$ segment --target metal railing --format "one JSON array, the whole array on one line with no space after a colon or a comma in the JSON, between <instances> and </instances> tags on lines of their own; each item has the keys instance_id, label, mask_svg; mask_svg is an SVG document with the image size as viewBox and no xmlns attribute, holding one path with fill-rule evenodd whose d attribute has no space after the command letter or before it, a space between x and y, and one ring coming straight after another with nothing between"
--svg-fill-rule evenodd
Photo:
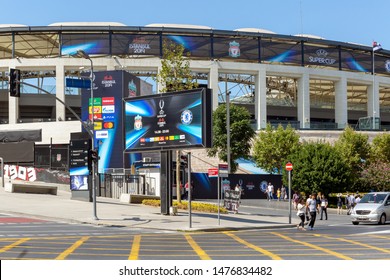
<instances>
[{"instance_id":1,"label":"metal railing","mask_svg":"<svg viewBox=\"0 0 390 280\"><path fill-rule=\"evenodd\" d=\"M155 182L154 178L148 177L144 175L120 174L110 174L107 173L103 174L99 174L100 188L99 195L103 197L108 197L118 199L120 198L122 194L131 194L152 195L156 194Z\"/></svg>"}]
</instances>

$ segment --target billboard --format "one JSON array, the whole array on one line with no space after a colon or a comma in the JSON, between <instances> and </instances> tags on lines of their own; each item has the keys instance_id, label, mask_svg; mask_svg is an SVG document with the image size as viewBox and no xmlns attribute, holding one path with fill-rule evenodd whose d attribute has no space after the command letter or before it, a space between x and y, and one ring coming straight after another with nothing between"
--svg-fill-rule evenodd
<instances>
[{"instance_id":1,"label":"billboard","mask_svg":"<svg viewBox=\"0 0 390 280\"><path fill-rule=\"evenodd\" d=\"M124 106L125 136L125 152L129 152L153 150L167 150L194 147L211 147L211 112L212 108L211 101L211 90L203 88L187 91L152 95L136 98L126 99Z\"/></svg>"},{"instance_id":2,"label":"billboard","mask_svg":"<svg viewBox=\"0 0 390 280\"><path fill-rule=\"evenodd\" d=\"M99 156L98 173L104 173L106 169L130 167L129 159L124 158L123 151L124 144L123 141L123 122L122 118L123 104L122 99L135 97L143 94L141 87L141 82L139 78L131 74L121 70L94 72L93 87L93 101L92 103L90 89L82 89L82 121L94 119L94 146L98 151Z\"/></svg>"},{"instance_id":3,"label":"billboard","mask_svg":"<svg viewBox=\"0 0 390 280\"><path fill-rule=\"evenodd\" d=\"M88 160L88 152L91 147L91 142L88 138L84 140L71 140L69 146L69 165L70 185L70 189L73 191L84 190L88 190L88 180L90 173L91 168L90 164Z\"/></svg>"}]
</instances>

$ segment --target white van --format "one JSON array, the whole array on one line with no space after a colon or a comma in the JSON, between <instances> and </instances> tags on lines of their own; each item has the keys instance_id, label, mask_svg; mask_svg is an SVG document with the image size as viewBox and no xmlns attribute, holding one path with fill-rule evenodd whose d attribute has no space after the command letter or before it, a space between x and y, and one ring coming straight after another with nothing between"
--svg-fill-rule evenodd
<instances>
[{"instance_id":1,"label":"white van","mask_svg":"<svg viewBox=\"0 0 390 280\"><path fill-rule=\"evenodd\" d=\"M390 221L390 192L372 192L374 193L369 193L363 196L359 203L357 203L351 213L352 223L357 226L360 222L365 223L373 223L384 224L388 221Z\"/></svg>"}]
</instances>

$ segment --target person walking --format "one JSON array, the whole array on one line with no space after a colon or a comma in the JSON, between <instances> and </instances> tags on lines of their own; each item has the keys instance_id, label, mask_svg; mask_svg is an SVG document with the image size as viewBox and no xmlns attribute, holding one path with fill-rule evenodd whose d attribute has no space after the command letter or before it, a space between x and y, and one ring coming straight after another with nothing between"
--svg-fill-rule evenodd
<instances>
[{"instance_id":1,"label":"person walking","mask_svg":"<svg viewBox=\"0 0 390 280\"><path fill-rule=\"evenodd\" d=\"M281 192L280 188L277 188L277 198L279 202L281 197Z\"/></svg>"},{"instance_id":2,"label":"person walking","mask_svg":"<svg viewBox=\"0 0 390 280\"><path fill-rule=\"evenodd\" d=\"M353 195L354 194L350 194L350 196L349 194L347 198L348 204L348 210L347 215L351 215L353 209L355 205L355 199Z\"/></svg>"},{"instance_id":3,"label":"person walking","mask_svg":"<svg viewBox=\"0 0 390 280\"><path fill-rule=\"evenodd\" d=\"M337 212L340 216L342 214L342 210L343 202L342 195L340 192L337 196Z\"/></svg>"},{"instance_id":4,"label":"person walking","mask_svg":"<svg viewBox=\"0 0 390 280\"><path fill-rule=\"evenodd\" d=\"M307 201L307 206L306 204L307 209L310 214L309 230L313 230L316 218L316 214L319 214L319 210L316 198L317 194L315 193L313 193L309 199Z\"/></svg>"},{"instance_id":5,"label":"person walking","mask_svg":"<svg viewBox=\"0 0 390 280\"><path fill-rule=\"evenodd\" d=\"M321 215L320 220L323 220L323 215L325 212L325 220L328 220L327 208L328 206L328 201L323 194L321 197L321 205L320 203L321 207Z\"/></svg>"},{"instance_id":6,"label":"person walking","mask_svg":"<svg viewBox=\"0 0 390 280\"><path fill-rule=\"evenodd\" d=\"M284 185L282 185L281 192L281 196L282 200L286 200L287 199L286 194L286 189Z\"/></svg>"},{"instance_id":7,"label":"person walking","mask_svg":"<svg viewBox=\"0 0 390 280\"><path fill-rule=\"evenodd\" d=\"M268 184L268 188L269 200L273 200L274 187L270 181Z\"/></svg>"},{"instance_id":8,"label":"person walking","mask_svg":"<svg viewBox=\"0 0 390 280\"><path fill-rule=\"evenodd\" d=\"M297 207L299 200L300 197L297 191L295 191L292 198L293 199L293 203L292 201L294 209L297 210Z\"/></svg>"},{"instance_id":9,"label":"person walking","mask_svg":"<svg viewBox=\"0 0 390 280\"><path fill-rule=\"evenodd\" d=\"M306 208L305 203L303 198L300 198L298 202L297 209L297 215L300 219L300 223L297 225L297 229L306 230L304 227L305 217L306 212Z\"/></svg>"}]
</instances>

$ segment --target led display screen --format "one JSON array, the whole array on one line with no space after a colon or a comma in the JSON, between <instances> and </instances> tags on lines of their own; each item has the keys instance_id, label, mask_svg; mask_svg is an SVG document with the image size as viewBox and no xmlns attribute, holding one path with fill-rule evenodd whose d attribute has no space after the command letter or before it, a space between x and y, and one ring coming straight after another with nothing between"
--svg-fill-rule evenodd
<instances>
[{"instance_id":1,"label":"led display screen","mask_svg":"<svg viewBox=\"0 0 390 280\"><path fill-rule=\"evenodd\" d=\"M211 42L210 37L205 37L187 36L170 35L166 36L163 36L163 42L167 40L181 45L185 48L184 52L185 54L189 52L191 57L210 57L211 55Z\"/></svg>"},{"instance_id":2,"label":"led display screen","mask_svg":"<svg viewBox=\"0 0 390 280\"><path fill-rule=\"evenodd\" d=\"M133 98L125 100L124 110L125 128L125 151L128 152L143 150L155 150L172 149L190 147L211 147L211 90L201 89L187 91L146 96L138 98Z\"/></svg>"},{"instance_id":3,"label":"led display screen","mask_svg":"<svg viewBox=\"0 0 390 280\"><path fill-rule=\"evenodd\" d=\"M372 59L371 54L362 52L345 50L341 50L341 68L344 69L362 72L370 72L372 69Z\"/></svg>"},{"instance_id":4,"label":"led display screen","mask_svg":"<svg viewBox=\"0 0 390 280\"><path fill-rule=\"evenodd\" d=\"M249 60L259 60L259 43L257 38L253 39L235 38L222 38L214 37L213 42L213 52L214 50L213 56L216 58L227 58Z\"/></svg>"},{"instance_id":5,"label":"led display screen","mask_svg":"<svg viewBox=\"0 0 390 280\"><path fill-rule=\"evenodd\" d=\"M271 39L262 39L261 44L261 60L263 61L283 63L293 63L298 65L302 63L302 59L301 44L296 42L292 43L288 41L274 41Z\"/></svg>"},{"instance_id":6,"label":"led display screen","mask_svg":"<svg viewBox=\"0 0 390 280\"><path fill-rule=\"evenodd\" d=\"M113 34L112 37L112 55L121 55L125 54L138 56L149 55L155 55L160 56L160 35L147 35Z\"/></svg>"},{"instance_id":7,"label":"led display screen","mask_svg":"<svg viewBox=\"0 0 390 280\"><path fill-rule=\"evenodd\" d=\"M330 67L339 68L339 50L336 48L330 48L314 46L310 46L305 44L304 47L304 64L307 65L316 65L326 67Z\"/></svg>"},{"instance_id":8,"label":"led display screen","mask_svg":"<svg viewBox=\"0 0 390 280\"><path fill-rule=\"evenodd\" d=\"M79 49L84 50L88 54L110 54L110 39L108 34L62 34L61 55L71 55L76 54Z\"/></svg>"}]
</instances>

